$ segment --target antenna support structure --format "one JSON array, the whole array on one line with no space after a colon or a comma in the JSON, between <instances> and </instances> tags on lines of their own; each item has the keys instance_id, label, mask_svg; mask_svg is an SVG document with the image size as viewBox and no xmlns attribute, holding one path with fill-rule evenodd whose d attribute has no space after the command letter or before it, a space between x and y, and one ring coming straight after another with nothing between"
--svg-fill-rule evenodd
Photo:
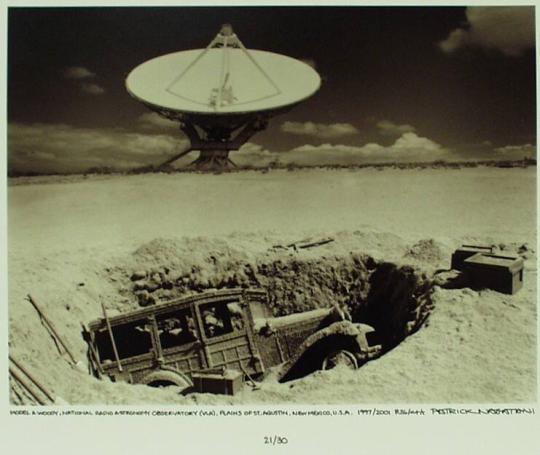
<instances>
[{"instance_id":1,"label":"antenna support structure","mask_svg":"<svg viewBox=\"0 0 540 455\"><path fill-rule=\"evenodd\" d=\"M162 116L179 122L180 130L189 138L190 144L189 148L163 162L159 167L166 167L192 151L200 151L199 157L192 162L189 166L201 171L210 170L231 169L237 166L229 157L229 151L238 150L243 145L256 133L266 129L269 121L270 114L265 112L230 115L210 116L162 109L157 112ZM177 79L181 78L192 67L211 49L219 48L224 53L220 70L220 83L213 89L210 97L209 104L215 106L220 106L234 101L232 87L227 85L230 74L228 49L240 49L259 70L269 82L279 91L278 87L253 58L233 30L231 24L224 24L219 32L211 42L183 72Z\"/></svg>"},{"instance_id":2,"label":"antenna support structure","mask_svg":"<svg viewBox=\"0 0 540 455\"><path fill-rule=\"evenodd\" d=\"M320 77L314 69L299 60L271 52L247 49L240 40L230 24L225 24L206 48L189 50L163 55L147 61L132 70L126 79L126 87L130 95L160 116L177 122L180 129L190 141L188 148L166 160L159 167L166 167L192 151L199 151L199 156L189 166L197 170L213 170L230 169L236 166L229 157L229 152L240 149L254 134L267 128L270 118L286 112L315 93L320 88Z\"/></svg>"}]
</instances>

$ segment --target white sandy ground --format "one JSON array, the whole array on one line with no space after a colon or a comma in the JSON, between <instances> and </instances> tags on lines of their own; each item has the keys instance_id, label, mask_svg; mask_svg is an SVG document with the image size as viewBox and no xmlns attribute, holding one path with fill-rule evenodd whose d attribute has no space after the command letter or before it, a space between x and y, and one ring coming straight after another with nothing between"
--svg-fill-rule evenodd
<instances>
[{"instance_id":1,"label":"white sandy ground","mask_svg":"<svg viewBox=\"0 0 540 455\"><path fill-rule=\"evenodd\" d=\"M536 169L480 168L455 170L435 169L401 170L321 170L250 172L215 175L196 174L120 176L59 179L49 178L13 184L8 188L10 345L12 353L58 395L71 404L136 404L356 403L482 403L527 402L536 400ZM510 251L528 243L524 288L513 297L486 290L436 290L435 307L427 325L387 354L356 371L323 371L289 384L278 384L270 375L256 392L247 389L235 397L195 394L184 398L171 389L159 389L100 381L67 365L66 357L59 354L25 295L32 293L81 360L85 360L85 345L80 336L80 323L100 316L100 298L112 308L122 307L122 299L106 268L133 266L132 253L141 245L160 237L186 245L186 261L200 249L214 248L239 250L244 259L263 254L271 245L300 238L307 234L336 237L336 242L298 253L305 258L363 252L380 259L419 265L429 271L449 265L451 251L462 243L502 244Z\"/></svg>"}]
</instances>

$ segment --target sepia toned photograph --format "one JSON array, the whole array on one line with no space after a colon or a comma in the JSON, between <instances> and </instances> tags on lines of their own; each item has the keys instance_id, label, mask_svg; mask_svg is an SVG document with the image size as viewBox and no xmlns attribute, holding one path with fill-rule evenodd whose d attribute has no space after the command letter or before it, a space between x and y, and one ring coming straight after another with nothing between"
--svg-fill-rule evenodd
<instances>
[{"instance_id":1,"label":"sepia toned photograph","mask_svg":"<svg viewBox=\"0 0 540 455\"><path fill-rule=\"evenodd\" d=\"M7 222L9 398L10 406L169 405L190 406L500 404L537 402L536 32L534 6L329 6L9 7L7 11Z\"/></svg>"}]
</instances>

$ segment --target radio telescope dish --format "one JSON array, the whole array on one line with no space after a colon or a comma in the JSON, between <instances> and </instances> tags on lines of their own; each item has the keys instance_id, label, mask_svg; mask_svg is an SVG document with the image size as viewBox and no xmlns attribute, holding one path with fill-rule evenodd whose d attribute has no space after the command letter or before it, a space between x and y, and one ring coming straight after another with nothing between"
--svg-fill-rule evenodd
<instances>
[{"instance_id":1,"label":"radio telescope dish","mask_svg":"<svg viewBox=\"0 0 540 455\"><path fill-rule=\"evenodd\" d=\"M229 151L238 149L256 132L265 128L270 117L286 111L296 104L310 97L320 88L321 79L317 72L307 64L287 56L265 51L246 49L229 25L224 25L212 42L206 48L171 53L146 61L131 71L126 80L126 88L130 95L164 117L179 121L179 125L191 141L191 148L163 163L168 164L193 150L201 150L201 155L194 163L198 168L221 167L233 164L228 157Z\"/></svg>"},{"instance_id":2,"label":"radio telescope dish","mask_svg":"<svg viewBox=\"0 0 540 455\"><path fill-rule=\"evenodd\" d=\"M126 81L127 90L136 98L145 103L180 112L219 115L225 113L248 113L276 109L300 102L313 94L320 87L320 78L314 69L302 62L289 57L269 52L236 48L216 48L204 50L191 50L169 54L150 60L135 68L129 75Z\"/></svg>"}]
</instances>

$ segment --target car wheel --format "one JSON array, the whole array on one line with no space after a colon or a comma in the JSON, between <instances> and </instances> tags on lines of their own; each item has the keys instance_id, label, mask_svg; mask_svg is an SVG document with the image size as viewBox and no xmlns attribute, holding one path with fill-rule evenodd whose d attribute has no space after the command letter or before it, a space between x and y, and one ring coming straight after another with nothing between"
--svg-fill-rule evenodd
<instances>
[{"instance_id":1,"label":"car wheel","mask_svg":"<svg viewBox=\"0 0 540 455\"><path fill-rule=\"evenodd\" d=\"M350 352L346 350L338 350L330 353L325 357L322 363L322 370L329 370L339 366L342 366L351 369L357 369L358 365L357 361L354 355Z\"/></svg>"},{"instance_id":2,"label":"car wheel","mask_svg":"<svg viewBox=\"0 0 540 455\"><path fill-rule=\"evenodd\" d=\"M193 385L187 376L179 372L168 370L157 370L144 377L141 383L153 387L161 388L164 387L178 387L180 393L185 393L191 390Z\"/></svg>"}]
</instances>

